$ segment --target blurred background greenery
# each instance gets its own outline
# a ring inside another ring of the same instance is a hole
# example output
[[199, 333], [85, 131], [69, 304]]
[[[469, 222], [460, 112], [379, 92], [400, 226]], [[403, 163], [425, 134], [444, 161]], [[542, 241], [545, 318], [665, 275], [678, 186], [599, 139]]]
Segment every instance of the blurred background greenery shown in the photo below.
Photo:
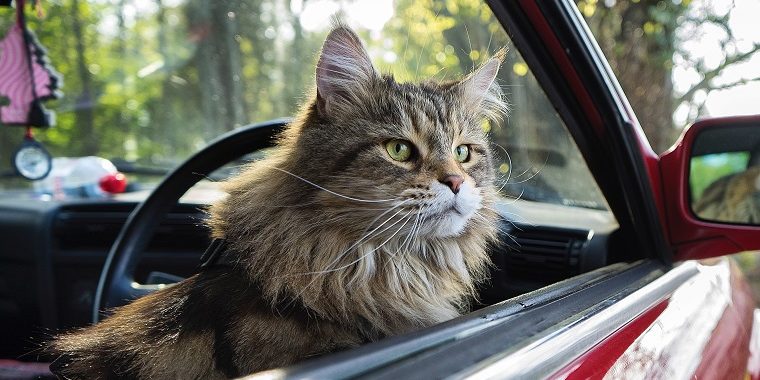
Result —
[[[55, 156], [78, 156], [95, 155], [118, 161], [124, 160], [154, 167], [171, 168], [218, 135], [249, 123], [293, 115], [312, 90], [316, 58], [333, 16], [339, 16], [356, 29], [366, 43], [373, 60], [382, 72], [392, 72], [399, 82], [428, 78], [451, 81], [471, 71], [498, 49], [510, 46], [510, 38], [481, 0], [418, 0], [252, 0], [248, 1], [164, 0], [58, 0], [42, 2], [46, 16], [39, 18], [30, 13], [30, 25], [48, 51], [53, 66], [64, 75], [63, 98], [45, 104], [58, 114], [58, 126], [36, 134]], [[603, 209], [606, 205], [587, 169], [578, 150], [518, 52], [511, 48], [498, 79], [513, 106], [508, 121], [510, 128], [487, 124], [482, 125], [511, 156], [497, 152], [501, 174], [516, 173], [523, 176], [518, 184], [504, 186], [506, 193], [529, 199]], [[18, 128], [0, 128], [0, 152], [11, 152], [23, 137]], [[7, 25], [12, 19], [11, 9], [0, 17]], [[0, 188], [24, 185], [0, 180]], [[9, 163], [0, 159], [0, 170]]]
[[[55, 156], [95, 155], [169, 169], [220, 134], [249, 123], [294, 114], [313, 86], [313, 67], [332, 14], [343, 15], [361, 33], [374, 60], [383, 71], [392, 71], [400, 81], [428, 77], [451, 80], [481, 63], [492, 52], [510, 44], [508, 36], [482, 1], [474, 0], [215, 0], [42, 0], [42, 18], [29, 11], [29, 25], [46, 49], [54, 67], [64, 76], [63, 98], [45, 104], [59, 115], [57, 126], [36, 134]], [[751, 16], [759, 5], [753, 0], [577, 0], [577, 4], [628, 97], [656, 153], [670, 147], [685, 126], [702, 116], [722, 114], [716, 107], [716, 94], [754, 88], [760, 78], [760, 35], [746, 36], [744, 30], [757, 31]], [[502, 158], [499, 169], [505, 173], [511, 170], [532, 176], [526, 185], [537, 184], [533, 197], [603, 209], [604, 204], [572, 141], [518, 53], [512, 49], [499, 76], [513, 107], [506, 129], [488, 125], [498, 143], [514, 154], [512, 162]], [[743, 158], [727, 158], [722, 162], [696, 159], [695, 166], [708, 167], [712, 174], [691, 183], [697, 194]], [[23, 136], [20, 127], [0, 127], [0, 157], [9, 157]], [[748, 274], [759, 279], [756, 256], [747, 254], [738, 257]], [[6, 30], [13, 21], [13, 9], [0, 9], [0, 30]], [[3, 177], [0, 189], [27, 186], [25, 182]], [[0, 159], [0, 172], [10, 171], [9, 159]], [[750, 97], [734, 97], [729, 103], [751, 102]]]

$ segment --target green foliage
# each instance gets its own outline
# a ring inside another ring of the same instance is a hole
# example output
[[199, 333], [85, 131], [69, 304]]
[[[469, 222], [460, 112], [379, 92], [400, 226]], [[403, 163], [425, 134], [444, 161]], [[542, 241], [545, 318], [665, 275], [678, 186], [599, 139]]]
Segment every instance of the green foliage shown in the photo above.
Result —
[[[36, 135], [55, 156], [97, 155], [109, 158], [117, 157], [169, 165], [176, 163], [221, 133], [251, 122], [292, 115], [313, 86], [313, 67], [326, 30], [304, 31], [298, 15], [278, 1], [215, 2], [189, 0], [169, 7], [158, 1], [150, 7], [133, 1], [95, 2], [60, 0], [44, 3], [46, 16], [40, 20], [29, 11], [29, 25], [46, 48], [52, 64], [64, 77], [63, 98], [45, 104], [57, 113], [57, 126]], [[469, 70], [488, 56], [488, 51], [506, 44], [506, 36], [488, 10], [480, 1], [468, 0], [442, 2], [402, 0], [396, 4], [396, 14], [386, 26], [382, 39], [373, 39], [364, 33], [370, 49], [380, 66], [404, 80], [433, 76], [453, 78]], [[17, 128], [1, 131], [9, 149], [15, 144]], [[0, 26], [9, 27], [12, 10], [5, 10]], [[485, 44], [498, 29], [497, 37], [490, 46]], [[284, 29], [292, 31], [287, 39], [282, 37]], [[455, 41], [446, 41], [452, 35], [462, 35]], [[384, 52], [401, 52], [395, 56]]]
[[690, 174], [689, 178], [691, 190], [692, 199], [699, 199], [706, 188], [715, 181], [725, 176], [746, 170], [749, 159], [749, 152], [731, 152], [725, 153], [711, 154], [692, 158], [690, 165]]
[[[302, 25], [303, 14], [311, 2], [272, 0], [227, 1], [185, 0], [181, 2], [121, 0], [90, 2], [83, 0], [59, 0], [43, 3], [48, 15], [40, 21], [30, 13], [30, 26], [49, 51], [50, 62], [64, 75], [64, 98], [45, 104], [58, 114], [58, 126], [36, 134], [55, 156], [97, 155], [107, 158], [123, 158], [157, 166], [173, 166], [220, 134], [249, 123], [295, 114], [299, 105], [313, 94], [314, 66], [329, 24], [318, 27]], [[391, 73], [400, 81], [413, 81], [431, 77], [437, 80], [456, 80], [473, 70], [499, 49], [509, 46], [508, 36], [482, 0], [396, 0], [392, 16], [380, 31], [357, 28], [379, 70]], [[498, 80], [514, 107], [505, 125], [482, 124], [496, 143], [509, 150], [509, 158], [499, 150], [496, 155], [504, 180], [511, 174], [517, 184], [531, 180], [532, 192], [557, 201], [559, 191], [570, 197], [599, 205], [599, 193], [587, 190], [592, 182], [577, 150], [525, 63], [514, 50], [508, 53]], [[3, 128], [0, 142], [7, 141], [8, 151], [20, 142], [21, 129]], [[504, 187], [511, 195], [530, 197], [517, 185]], [[343, 17], [351, 24], [361, 24], [347, 13]], [[350, 1], [334, 2], [348, 10]]]

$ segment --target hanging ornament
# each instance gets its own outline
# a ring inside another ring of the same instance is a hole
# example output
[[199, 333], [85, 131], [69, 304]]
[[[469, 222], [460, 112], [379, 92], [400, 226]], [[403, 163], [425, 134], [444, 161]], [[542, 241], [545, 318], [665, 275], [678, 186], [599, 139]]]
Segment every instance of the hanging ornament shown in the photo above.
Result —
[[50, 172], [52, 168], [52, 157], [42, 145], [33, 138], [32, 129], [28, 127], [22, 143], [12, 157], [12, 162], [16, 173], [30, 180], [39, 180], [45, 178]]
[[[41, 101], [57, 98], [62, 94], [58, 91], [61, 81], [60, 74], [50, 67], [45, 50], [31, 31], [27, 29], [24, 11], [24, 0], [16, 0], [16, 20], [0, 43], [0, 95], [5, 102], [0, 107], [0, 123], [7, 125], [18, 125], [27, 127], [23, 141], [12, 157], [14, 167], [19, 175], [32, 180], [42, 179], [51, 171], [51, 157], [41, 144], [34, 139], [31, 127], [50, 127], [55, 123], [54, 113], [45, 109]], [[38, 1], [35, 8], [41, 13]]]

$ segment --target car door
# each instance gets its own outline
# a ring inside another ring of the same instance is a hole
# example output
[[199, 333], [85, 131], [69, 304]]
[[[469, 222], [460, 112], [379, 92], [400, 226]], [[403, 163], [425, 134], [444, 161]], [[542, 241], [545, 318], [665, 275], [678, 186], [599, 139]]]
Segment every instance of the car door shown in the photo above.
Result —
[[487, 2], [508, 33], [575, 140], [619, 225], [616, 237], [607, 245], [625, 252], [614, 252], [614, 263], [488, 307], [452, 321], [409, 335], [393, 338], [289, 368], [271, 371], [250, 377], [321, 378], [602, 378], [739, 378], [750, 372], [757, 377], [756, 341], [754, 326], [754, 305], [747, 285], [735, 264], [725, 258], [706, 261], [684, 261], [670, 238], [658, 156], [650, 148], [633, 112], [574, 4], [570, 1], [491, 1]]

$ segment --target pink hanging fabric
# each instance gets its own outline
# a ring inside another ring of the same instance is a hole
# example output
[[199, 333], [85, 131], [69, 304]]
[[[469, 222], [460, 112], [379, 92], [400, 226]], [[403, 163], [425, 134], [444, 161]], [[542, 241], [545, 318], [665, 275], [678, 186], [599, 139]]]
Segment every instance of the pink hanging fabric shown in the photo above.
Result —
[[[6, 97], [11, 102], [6, 106], [0, 107], [0, 120], [4, 124], [15, 124], [26, 125], [32, 102], [35, 98], [32, 91], [32, 82], [29, 71], [27, 51], [24, 47], [23, 31], [18, 24], [14, 24], [0, 44], [0, 96]], [[51, 88], [51, 78], [47, 71], [36, 61], [32, 59], [32, 66], [34, 73], [34, 81], [36, 89], [37, 98], [46, 98], [53, 95]], [[36, 49], [32, 44], [31, 49]]]
[[59, 76], [47, 63], [44, 50], [31, 32], [25, 30], [23, 12], [23, 1], [17, 0], [18, 14], [17, 22], [11, 27], [6, 35], [0, 42], [0, 96], [7, 98], [8, 104], [0, 107], [0, 123], [7, 125], [44, 126], [50, 125], [36, 125], [34, 107], [41, 109], [39, 101], [58, 97], [57, 89], [60, 84]]

